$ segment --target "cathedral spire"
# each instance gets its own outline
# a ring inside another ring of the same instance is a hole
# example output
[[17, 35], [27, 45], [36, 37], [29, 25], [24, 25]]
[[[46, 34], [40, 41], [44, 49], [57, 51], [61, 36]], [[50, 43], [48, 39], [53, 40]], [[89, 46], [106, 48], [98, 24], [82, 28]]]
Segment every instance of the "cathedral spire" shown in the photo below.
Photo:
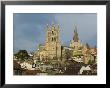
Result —
[[79, 39], [77, 31], [77, 26], [75, 25], [74, 33], [73, 40], [74, 42], [78, 42]]

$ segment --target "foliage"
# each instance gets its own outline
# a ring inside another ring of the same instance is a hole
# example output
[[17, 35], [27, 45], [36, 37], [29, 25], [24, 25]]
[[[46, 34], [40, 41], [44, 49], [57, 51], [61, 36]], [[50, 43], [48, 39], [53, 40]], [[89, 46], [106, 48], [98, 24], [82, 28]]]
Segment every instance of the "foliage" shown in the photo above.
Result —
[[70, 50], [66, 49], [65, 51], [64, 58], [67, 59], [71, 58], [72, 54], [72, 52]]
[[29, 56], [27, 51], [25, 50], [19, 50], [18, 53], [17, 53], [13, 55], [17, 58], [16, 59], [23, 61], [27, 60], [30, 56]]
[[89, 59], [88, 64], [93, 64], [95, 62], [91, 60], [90, 61]]

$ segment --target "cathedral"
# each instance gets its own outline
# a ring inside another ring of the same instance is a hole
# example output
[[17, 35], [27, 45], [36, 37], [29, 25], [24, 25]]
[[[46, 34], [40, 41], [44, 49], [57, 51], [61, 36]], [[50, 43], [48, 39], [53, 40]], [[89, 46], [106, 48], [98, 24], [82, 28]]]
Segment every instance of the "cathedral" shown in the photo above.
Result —
[[82, 47], [82, 44], [80, 42], [77, 31], [77, 27], [75, 26], [74, 34], [73, 39], [70, 44], [70, 47], [74, 48], [74, 50], [77, 50]]
[[75, 60], [79, 60], [77, 59], [80, 58], [80, 62], [82, 62], [86, 64], [88, 63], [92, 56], [91, 51], [92, 50], [92, 52], [96, 52], [96, 50], [95, 49], [87, 49], [89, 48], [85, 45], [82, 45], [82, 43], [80, 41], [77, 30], [77, 26], [75, 26], [74, 31], [73, 38], [70, 43], [70, 46], [66, 46], [66, 47], [61, 45], [60, 36], [60, 29], [59, 25], [56, 25], [52, 24], [51, 26], [47, 25], [46, 28], [46, 38], [44, 44], [39, 44], [38, 49], [35, 53], [34, 58], [38, 57], [40, 60], [41, 61], [55, 60], [59, 61], [58, 60], [64, 59], [62, 58], [64, 57], [66, 53], [65, 52], [67, 51], [72, 52], [69, 58], [71, 58]]
[[[48, 25], [45, 27], [45, 30], [46, 30], [45, 39], [44, 41], [43, 44], [40, 44], [37, 46], [37, 50], [31, 54], [31, 53], [30, 54], [26, 53], [26, 50], [22, 50], [22, 52], [19, 52], [18, 53], [14, 55], [14, 74], [17, 74], [17, 75], [78, 75], [79, 73], [80, 72], [80, 74], [85, 74], [85, 73], [82, 73], [83, 71], [82, 70], [88, 71], [86, 73], [88, 75], [88, 74], [96, 74], [97, 73], [97, 48], [96, 47], [90, 47], [89, 44], [82, 44], [82, 42], [80, 41], [79, 35], [78, 35], [78, 29], [77, 26], [74, 26], [74, 31], [73, 32], [74, 33], [71, 39], [71, 41], [70, 41], [68, 46], [64, 46], [63, 44], [61, 44], [61, 40], [60, 40], [60, 32], [61, 32], [59, 25], [55, 25], [56, 24]], [[86, 69], [86, 70], [84, 68], [86, 68], [85, 66], [89, 67], [89, 70]], [[68, 35], [65, 35], [65, 36], [68, 36]], [[80, 71], [80, 69], [83, 69]], [[21, 60], [20, 58], [22, 58]], [[27, 58], [29, 58], [28, 60]], [[92, 68], [91, 70], [90, 68]]]
[[74, 29], [74, 34], [73, 38], [70, 43], [70, 47], [73, 48], [73, 56], [81, 56], [82, 54], [82, 49], [83, 47], [80, 41], [77, 30], [77, 29], [76, 25]]
[[47, 58], [50, 59], [54, 59], [58, 58], [56, 59], [61, 58], [61, 44], [59, 36], [60, 34], [59, 35], [60, 31], [59, 25], [55, 26], [57, 25], [52, 24], [52, 26], [47, 25], [46, 30], [47, 30], [46, 35], [46, 39], [44, 44], [40, 44], [38, 48], [38, 53], [41, 61], [42, 60], [47, 60]]
[[48, 55], [48, 57], [52, 59], [56, 58], [60, 58], [61, 56], [61, 45], [59, 37], [60, 29], [59, 30], [59, 26], [60, 25], [56, 26], [53, 24], [50, 28], [47, 24], [47, 31], [45, 45], [45, 50], [47, 51]]

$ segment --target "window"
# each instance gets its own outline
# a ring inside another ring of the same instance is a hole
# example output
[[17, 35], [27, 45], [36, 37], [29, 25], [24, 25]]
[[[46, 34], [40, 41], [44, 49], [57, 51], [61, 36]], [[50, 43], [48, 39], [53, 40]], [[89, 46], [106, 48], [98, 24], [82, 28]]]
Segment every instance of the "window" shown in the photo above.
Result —
[[53, 42], [53, 38], [52, 36], [52, 40]]
[[53, 30], [52, 33], [53, 34], [54, 34]]

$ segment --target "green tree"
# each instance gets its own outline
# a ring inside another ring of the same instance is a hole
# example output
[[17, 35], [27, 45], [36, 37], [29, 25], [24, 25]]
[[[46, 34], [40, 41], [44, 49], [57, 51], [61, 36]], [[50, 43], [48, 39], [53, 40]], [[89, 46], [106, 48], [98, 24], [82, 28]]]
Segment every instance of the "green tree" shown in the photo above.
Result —
[[90, 64], [90, 65], [94, 63], [94, 61], [90, 60], [89, 59], [88, 64]]
[[64, 58], [67, 59], [71, 58], [72, 54], [72, 51], [71, 51], [67, 49], [65, 51]]
[[27, 60], [30, 56], [29, 56], [27, 51], [25, 50], [19, 50], [18, 53], [14, 54], [17, 59], [23, 61]]

